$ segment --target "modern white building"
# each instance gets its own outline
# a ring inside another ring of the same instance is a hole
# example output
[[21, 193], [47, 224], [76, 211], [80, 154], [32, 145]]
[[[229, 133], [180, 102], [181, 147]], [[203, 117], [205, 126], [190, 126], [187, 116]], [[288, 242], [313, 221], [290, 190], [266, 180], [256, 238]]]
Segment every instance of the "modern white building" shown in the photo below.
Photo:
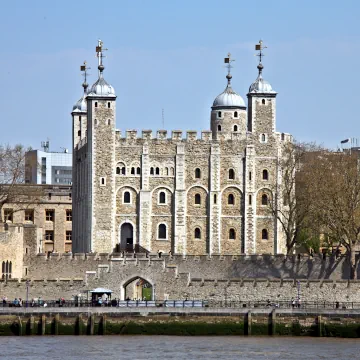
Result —
[[25, 182], [32, 184], [53, 184], [72, 185], [72, 154], [66, 149], [62, 152], [48, 152], [49, 146], [48, 142], [46, 142], [44, 148], [45, 151], [37, 150], [33, 150], [26, 153], [25, 160], [26, 167], [25, 176]]

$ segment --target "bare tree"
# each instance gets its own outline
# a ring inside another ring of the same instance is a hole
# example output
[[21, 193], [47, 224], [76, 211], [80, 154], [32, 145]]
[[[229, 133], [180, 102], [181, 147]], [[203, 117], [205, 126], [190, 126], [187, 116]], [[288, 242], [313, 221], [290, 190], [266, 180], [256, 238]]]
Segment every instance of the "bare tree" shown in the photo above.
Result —
[[25, 209], [40, 196], [40, 189], [32, 185], [25, 185], [25, 153], [31, 149], [27, 149], [22, 145], [17, 145], [13, 146], [9, 145], [0, 145], [0, 222], [3, 222], [2, 215], [2, 210], [5, 204], [9, 203], [14, 204], [13, 212]]
[[309, 195], [309, 189], [311, 186], [311, 166], [306, 160], [310, 154], [321, 149], [313, 143], [285, 143], [282, 147], [280, 156], [277, 165], [281, 175], [272, 189], [273, 197], [269, 204], [269, 211], [277, 220], [280, 223], [285, 236], [287, 254], [291, 253], [296, 245], [304, 242], [304, 236], [310, 232], [304, 230], [308, 228], [309, 212], [309, 207], [312, 201]]
[[322, 233], [329, 239], [329, 241], [345, 248], [350, 264], [350, 279], [356, 278], [356, 261], [355, 252], [359, 245], [360, 223], [360, 182], [359, 159], [357, 154], [324, 152], [316, 157], [316, 165], [313, 169], [312, 185], [309, 192], [310, 196], [313, 200], [310, 208], [311, 216], [317, 223], [321, 224]]

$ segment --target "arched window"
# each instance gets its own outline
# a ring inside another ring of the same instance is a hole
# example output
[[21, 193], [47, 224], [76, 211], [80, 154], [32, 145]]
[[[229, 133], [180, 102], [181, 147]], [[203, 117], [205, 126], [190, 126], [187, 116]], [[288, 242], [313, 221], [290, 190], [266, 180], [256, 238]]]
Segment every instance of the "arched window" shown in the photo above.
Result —
[[231, 228], [230, 230], [229, 228], [229, 239], [234, 240], [236, 239], [236, 234], [235, 229]]
[[141, 175], [141, 168], [139, 167], [137, 167], [137, 175]]
[[111, 125], [111, 121], [112, 120], [108, 119], [108, 125]]
[[214, 194], [214, 204], [218, 203], [217, 202], [217, 196], [218, 195]]
[[252, 195], [250, 194], [248, 198], [249, 200], [249, 205], [252, 205]]
[[218, 131], [221, 131], [221, 125], [218, 125], [217, 129], [218, 127]]
[[222, 112], [220, 110], [218, 113], [218, 117], [221, 118], [222, 114]]
[[5, 261], [3, 261], [2, 264], [2, 273], [3, 273], [7, 272], [5, 270]]
[[196, 195], [195, 193], [195, 204], [200, 205], [201, 203], [201, 195], [197, 193]]
[[120, 175], [121, 171], [120, 167], [117, 167], [116, 170], [116, 174], [119, 175]]
[[158, 229], [158, 239], [167, 239], [167, 232], [166, 225], [164, 224], [159, 224]]
[[201, 239], [201, 229], [199, 228], [195, 228], [194, 233], [195, 240], [196, 239]]
[[196, 168], [195, 171], [195, 178], [200, 178], [201, 176], [201, 172], [200, 168]]
[[253, 180], [252, 179], [252, 174], [250, 170], [249, 175], [249, 181]]
[[235, 173], [233, 169], [229, 169], [228, 177], [230, 180], [234, 180], [235, 176]]
[[125, 203], [129, 204], [131, 201], [131, 196], [129, 191], [125, 191], [127, 192], [124, 192], [123, 199], [123, 203]]
[[262, 104], [265, 104], [265, 99], [262, 99]]
[[150, 169], [150, 175], [154, 175], [154, 169], [152, 166]]
[[262, 173], [262, 176], [263, 180], [268, 180], [268, 170], [264, 169]]
[[170, 171], [171, 176], [174, 176], [174, 168], [172, 167], [171, 166]]
[[234, 117], [237, 118], [238, 116], [238, 112], [236, 110], [234, 113]]
[[135, 175], [135, 169], [133, 166], [131, 169], [131, 175]]
[[110, 102], [108, 102], [108, 108], [112, 107], [111, 106]]
[[9, 267], [9, 272], [11, 275], [12, 271], [12, 263], [10, 260]]
[[95, 108], [99, 107], [98, 106], [98, 103], [96, 101], [95, 103]]
[[228, 197], [228, 205], [234, 205], [235, 203], [234, 195], [233, 194], [229, 194]]
[[159, 203], [161, 204], [165, 204], [166, 202], [166, 193], [162, 191], [162, 192], [159, 193]]
[[121, 170], [122, 175], [126, 175], [126, 168], [124, 165]]
[[283, 132], [281, 135], [281, 139], [282, 141], [285, 140], [285, 135]]
[[262, 240], [268, 240], [268, 233], [267, 229], [262, 229]]
[[238, 126], [236, 125], [234, 125], [233, 130], [235, 132], [239, 131], [238, 130]]
[[268, 196], [265, 194], [263, 194], [261, 200], [261, 204], [265, 206], [269, 205], [268, 204]]
[[264, 134], [261, 135], [261, 140], [262, 142], [266, 142], [266, 135]]
[[159, 166], [158, 168], [157, 166], [155, 172], [157, 176], [158, 174], [159, 176], [160, 172]]
[[166, 167], [165, 170], [165, 175], [168, 176], [169, 174], [169, 168]]

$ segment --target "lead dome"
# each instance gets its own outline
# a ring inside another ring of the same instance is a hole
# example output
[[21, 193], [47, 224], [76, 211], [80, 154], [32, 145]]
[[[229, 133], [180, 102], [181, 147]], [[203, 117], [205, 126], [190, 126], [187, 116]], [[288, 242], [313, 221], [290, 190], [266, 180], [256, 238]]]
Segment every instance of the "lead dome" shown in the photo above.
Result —
[[263, 66], [261, 63], [256, 67], [259, 69], [259, 73], [257, 79], [253, 82], [249, 88], [249, 93], [272, 93], [272, 94], [276, 93], [272, 88], [271, 84], [267, 81], [263, 79], [262, 74]]
[[225, 77], [229, 80], [227, 86], [223, 92], [216, 97], [213, 103], [213, 108], [232, 108], [236, 107], [237, 108], [245, 108], [246, 106], [245, 102], [242, 97], [233, 90], [231, 84], [231, 78], [232, 78], [231, 74], [229, 74]]
[[103, 72], [104, 68], [103, 64], [98, 66], [99, 72], [99, 77], [97, 81], [93, 84], [88, 95], [91, 96], [105, 96], [103, 97], [111, 96], [115, 96], [115, 91], [112, 85], [108, 84], [104, 78], [103, 77]]

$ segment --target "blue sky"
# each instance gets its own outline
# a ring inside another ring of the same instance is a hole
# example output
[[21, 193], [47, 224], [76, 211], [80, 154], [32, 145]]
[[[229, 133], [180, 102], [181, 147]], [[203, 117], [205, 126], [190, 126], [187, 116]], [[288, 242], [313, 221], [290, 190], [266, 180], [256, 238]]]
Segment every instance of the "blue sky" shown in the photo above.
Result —
[[117, 129], [162, 129], [162, 109], [164, 109], [166, 130], [204, 130], [210, 127], [210, 108], [215, 97], [225, 89], [226, 82], [223, 58], [230, 51], [235, 59], [232, 86], [245, 100], [248, 88], [257, 75], [254, 45], [261, 37], [267, 46], [263, 75], [278, 93], [277, 108], [277, 130], [291, 133], [300, 141], [315, 141], [334, 148], [342, 139], [359, 136], [359, 83], [360, 29], [359, 25], [360, 1], [351, 0], [253, 1], [169, 1], [91, 1], [25, 1], [13, 0], [2, 3], [0, 62], [2, 79], [2, 89], [0, 98], [1, 120], [0, 143], [22, 143], [39, 149], [41, 140], [50, 139], [52, 151], [64, 147], [71, 148], [71, 109], [82, 93], [79, 67], [85, 59], [92, 68], [89, 83], [93, 83], [97, 77], [95, 47], [100, 37], [108, 49], [104, 73], [105, 79], [115, 87], [117, 98]]

